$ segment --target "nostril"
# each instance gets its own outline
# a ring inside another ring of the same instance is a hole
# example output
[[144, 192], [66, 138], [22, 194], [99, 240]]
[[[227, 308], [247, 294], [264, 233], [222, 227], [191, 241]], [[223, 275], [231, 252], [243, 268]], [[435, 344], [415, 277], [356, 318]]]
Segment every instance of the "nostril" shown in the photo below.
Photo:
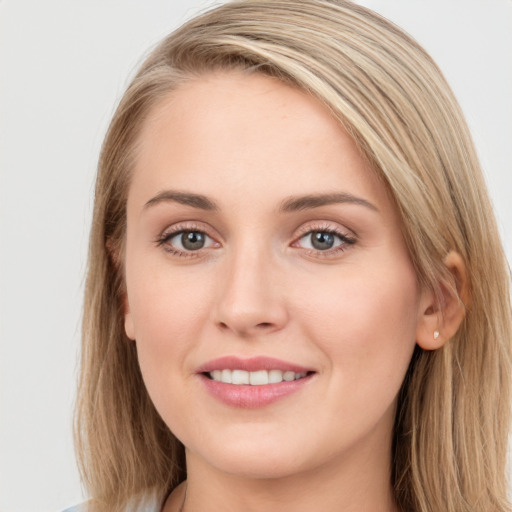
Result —
[[256, 324], [252, 326], [240, 325], [232, 324], [224, 322], [218, 322], [218, 328], [223, 332], [231, 331], [236, 332], [239, 336], [246, 337], [253, 335], [261, 334], [272, 331], [271, 330], [275, 324], [271, 322], [261, 322]]

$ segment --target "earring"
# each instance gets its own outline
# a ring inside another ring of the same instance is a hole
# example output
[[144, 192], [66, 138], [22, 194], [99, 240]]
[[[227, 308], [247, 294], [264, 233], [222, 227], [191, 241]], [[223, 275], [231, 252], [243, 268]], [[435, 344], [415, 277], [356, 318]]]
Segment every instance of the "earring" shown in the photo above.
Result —
[[435, 330], [433, 334], [433, 338], [436, 340], [438, 339], [440, 334], [438, 330]]

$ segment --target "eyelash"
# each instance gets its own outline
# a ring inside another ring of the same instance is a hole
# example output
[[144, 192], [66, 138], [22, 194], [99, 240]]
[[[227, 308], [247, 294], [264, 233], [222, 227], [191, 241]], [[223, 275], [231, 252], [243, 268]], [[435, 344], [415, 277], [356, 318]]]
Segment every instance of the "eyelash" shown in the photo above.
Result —
[[169, 243], [174, 237], [187, 232], [195, 232], [200, 233], [213, 240], [213, 237], [210, 236], [204, 228], [193, 224], [179, 224], [174, 226], [169, 230], [165, 230], [162, 234], [158, 236], [155, 242], [157, 246], [162, 248], [169, 253], [175, 256], [186, 258], [191, 258], [200, 256], [202, 252], [202, 248], [196, 251], [183, 251], [173, 246]]
[[[301, 229], [298, 235], [290, 246], [295, 247], [298, 242], [305, 237], [314, 233], [324, 233], [332, 235], [338, 238], [341, 243], [333, 248], [322, 251], [318, 249], [304, 249], [308, 255], [328, 258], [345, 251], [348, 247], [356, 243], [356, 238], [329, 225], [322, 225], [312, 226], [310, 225]], [[214, 241], [214, 238], [208, 234], [207, 230], [194, 224], [179, 224], [164, 232], [155, 239], [156, 246], [163, 248], [167, 252], [177, 257], [188, 258], [200, 257], [204, 251], [204, 247], [195, 251], [191, 250], [185, 251], [178, 249], [169, 243], [175, 236], [189, 232], [196, 232], [204, 235]]]
[[327, 258], [335, 256], [347, 250], [348, 247], [356, 243], [356, 238], [349, 234], [326, 224], [313, 226], [309, 225], [301, 229], [299, 233], [292, 245], [293, 246], [305, 237], [314, 233], [324, 233], [332, 235], [338, 238], [341, 243], [335, 247], [324, 251], [316, 249], [304, 249], [308, 254], [317, 257]]

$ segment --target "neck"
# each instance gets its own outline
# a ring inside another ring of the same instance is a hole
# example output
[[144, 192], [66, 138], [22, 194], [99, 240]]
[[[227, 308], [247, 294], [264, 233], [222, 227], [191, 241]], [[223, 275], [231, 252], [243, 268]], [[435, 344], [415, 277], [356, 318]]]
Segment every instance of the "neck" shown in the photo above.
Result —
[[186, 499], [183, 487], [173, 500], [174, 507], [165, 507], [164, 512], [178, 512], [184, 500], [183, 512], [206, 512], [216, 510], [222, 510], [226, 512], [254, 512], [264, 510], [268, 512], [310, 512], [314, 510], [331, 512], [398, 512], [393, 497], [390, 481], [390, 443], [383, 443], [379, 446], [363, 447], [364, 454], [356, 447], [351, 454], [344, 454], [343, 460], [334, 459], [316, 468], [277, 478], [256, 478], [230, 474], [219, 470], [207, 464], [201, 458], [187, 452], [187, 461], [188, 475]]

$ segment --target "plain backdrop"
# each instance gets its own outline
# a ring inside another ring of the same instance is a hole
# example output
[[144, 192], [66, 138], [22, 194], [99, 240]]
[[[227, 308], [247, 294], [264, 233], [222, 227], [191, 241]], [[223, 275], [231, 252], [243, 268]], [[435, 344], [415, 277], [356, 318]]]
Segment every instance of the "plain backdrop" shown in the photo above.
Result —
[[[0, 0], [0, 447], [0, 512], [56, 512], [83, 499], [72, 448], [71, 421], [79, 340], [81, 301], [96, 161], [103, 136], [118, 99], [145, 52], [170, 30], [213, 2], [202, 0]], [[373, 8], [402, 26], [423, 44], [444, 71], [465, 112], [485, 170], [508, 255], [512, 262], [512, 1], [506, 0], [366, 0], [359, 2]]]

